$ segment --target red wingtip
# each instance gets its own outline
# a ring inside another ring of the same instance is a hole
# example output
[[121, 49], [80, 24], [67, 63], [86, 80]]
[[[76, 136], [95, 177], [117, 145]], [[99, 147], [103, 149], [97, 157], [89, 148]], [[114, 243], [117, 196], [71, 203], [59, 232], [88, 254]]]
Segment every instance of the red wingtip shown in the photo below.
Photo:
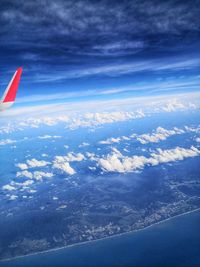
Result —
[[16, 71], [6, 90], [4, 97], [3, 102], [13, 102], [15, 100], [19, 84], [21, 76], [23, 70], [22, 67], [19, 67]]
[[22, 74], [23, 68], [22, 67], [18, 67], [17, 72], [21, 72]]

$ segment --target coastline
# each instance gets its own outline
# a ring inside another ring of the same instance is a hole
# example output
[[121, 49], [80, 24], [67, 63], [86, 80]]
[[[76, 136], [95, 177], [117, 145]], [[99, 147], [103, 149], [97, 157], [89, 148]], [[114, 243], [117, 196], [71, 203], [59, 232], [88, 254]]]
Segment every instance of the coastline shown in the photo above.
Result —
[[92, 240], [88, 241], [81, 242], [72, 244], [57, 248], [53, 248], [51, 249], [38, 252], [34, 252], [29, 254], [17, 256], [15, 257], [5, 259], [1, 259], [0, 262], [1, 263], [10, 261], [26, 257], [33, 256], [41, 254], [45, 254], [47, 253], [65, 249], [80, 246], [85, 245], [96, 242], [104, 240], [122, 236], [127, 235], [141, 231], [145, 230], [152, 227], [156, 225], [158, 225], [176, 218], [179, 217], [192, 213], [200, 211], [200, 208], [199, 208], [179, 214], [171, 217], [154, 223], [150, 225], [140, 229], [130, 231], [117, 234], [116, 234], [102, 238]]

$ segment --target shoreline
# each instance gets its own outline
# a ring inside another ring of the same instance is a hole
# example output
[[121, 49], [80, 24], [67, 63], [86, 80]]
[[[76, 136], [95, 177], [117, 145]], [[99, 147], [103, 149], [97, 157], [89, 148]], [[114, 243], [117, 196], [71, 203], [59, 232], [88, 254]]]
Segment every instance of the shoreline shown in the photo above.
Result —
[[39, 254], [43, 254], [56, 251], [74, 247], [76, 246], [80, 246], [89, 244], [91, 243], [100, 241], [113, 238], [123, 236], [121, 235], [126, 235], [134, 233], [145, 230], [154, 226], [157, 225], [161, 224], [167, 221], [169, 221], [178, 217], [180, 217], [191, 213], [196, 212], [200, 210], [200, 208], [199, 208], [179, 214], [163, 220], [161, 221], [156, 222], [150, 225], [143, 228], [122, 233], [116, 234], [109, 236], [101, 238], [88, 241], [81, 242], [57, 248], [53, 248], [48, 250], [46, 250], [39, 252], [34, 252], [26, 255], [22, 255], [10, 258], [0, 260], [0, 264], [2, 262], [6, 262], [30, 256], [38, 255]]

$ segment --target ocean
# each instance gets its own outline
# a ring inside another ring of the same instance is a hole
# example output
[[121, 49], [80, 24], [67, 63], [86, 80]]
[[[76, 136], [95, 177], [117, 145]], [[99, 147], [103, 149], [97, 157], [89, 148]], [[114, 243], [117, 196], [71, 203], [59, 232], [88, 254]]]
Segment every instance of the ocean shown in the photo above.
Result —
[[0, 267], [77, 267], [107, 267], [160, 267], [200, 267], [200, 210], [182, 215], [152, 226], [143, 230], [88, 243], [61, 249], [18, 258], [0, 263]]

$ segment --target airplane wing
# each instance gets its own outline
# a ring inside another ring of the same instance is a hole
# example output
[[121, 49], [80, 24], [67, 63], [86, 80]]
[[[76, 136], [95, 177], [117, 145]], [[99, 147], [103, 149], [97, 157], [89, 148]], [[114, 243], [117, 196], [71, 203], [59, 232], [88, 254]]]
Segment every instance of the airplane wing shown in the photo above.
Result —
[[0, 102], [0, 111], [4, 110], [8, 108], [13, 105], [13, 104], [15, 100], [19, 84], [22, 72], [22, 67], [21, 67], [17, 69], [12, 78], [4, 93], [4, 94]]

